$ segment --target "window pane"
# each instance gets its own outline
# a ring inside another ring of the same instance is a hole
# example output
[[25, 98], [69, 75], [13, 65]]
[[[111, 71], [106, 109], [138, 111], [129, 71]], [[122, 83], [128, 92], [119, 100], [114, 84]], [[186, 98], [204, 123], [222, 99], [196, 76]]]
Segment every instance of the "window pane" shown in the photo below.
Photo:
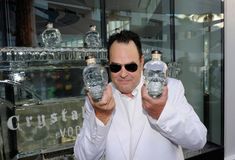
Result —
[[108, 38], [111, 34], [115, 33], [117, 28], [121, 30], [125, 29], [127, 30], [131, 30], [139, 34], [142, 42], [143, 52], [145, 54], [145, 58], [147, 61], [150, 57], [151, 50], [156, 49], [163, 51], [163, 59], [166, 61], [170, 61], [170, 29], [169, 24], [170, 20], [169, 11], [169, 0], [163, 1], [158, 0], [150, 1], [145, 0], [137, 2], [135, 1], [118, 1], [110, 0], [106, 2], [106, 10], [107, 30], [107, 34]]
[[[223, 146], [223, 121], [222, 90], [223, 90], [222, 86], [223, 39], [223, 10], [222, 12], [223, 5], [220, 0], [208, 1], [202, 1], [198, 0], [194, 1], [181, 0], [175, 2], [175, 23], [176, 21], [175, 30], [175, 47], [176, 61], [179, 65], [181, 71], [178, 78], [181, 79], [185, 87], [185, 91], [187, 99], [192, 105], [202, 121], [203, 121], [208, 130], [208, 142], [204, 149], [207, 150]], [[188, 157], [192, 156], [191, 152]]]

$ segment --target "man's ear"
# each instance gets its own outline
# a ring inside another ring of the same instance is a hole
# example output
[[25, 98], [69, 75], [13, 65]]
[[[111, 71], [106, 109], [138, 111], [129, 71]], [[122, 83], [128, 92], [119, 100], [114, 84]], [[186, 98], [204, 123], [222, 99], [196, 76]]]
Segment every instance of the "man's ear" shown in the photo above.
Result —
[[144, 63], [144, 55], [142, 55], [140, 59], [140, 62], [143, 69]]

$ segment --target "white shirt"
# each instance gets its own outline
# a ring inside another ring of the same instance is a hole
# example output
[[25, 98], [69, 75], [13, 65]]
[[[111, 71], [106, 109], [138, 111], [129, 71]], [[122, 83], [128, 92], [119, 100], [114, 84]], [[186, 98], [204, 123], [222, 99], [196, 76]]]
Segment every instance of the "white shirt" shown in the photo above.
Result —
[[[135, 88], [136, 94], [133, 99], [133, 103], [130, 99], [130, 105], [135, 107], [129, 107], [128, 99], [124, 98], [118, 90], [113, 85], [113, 93], [116, 105], [112, 118], [106, 126], [97, 123], [97, 119], [95, 116], [92, 106], [86, 100], [86, 112], [82, 130], [80, 136], [77, 138], [74, 149], [75, 156], [80, 160], [98, 160], [104, 153], [107, 160], [141, 160], [145, 159], [158, 160], [182, 160], [183, 156], [181, 147], [189, 149], [201, 149], [205, 144], [207, 131], [204, 125], [203, 125], [191, 106], [187, 101], [184, 95], [184, 89], [182, 83], [178, 80], [169, 78], [168, 81], [168, 99], [163, 111], [158, 120], [151, 118], [144, 110], [142, 106], [141, 90], [142, 82]], [[126, 114], [130, 110], [134, 110], [134, 114]], [[128, 119], [129, 119], [133, 119], [131, 127]], [[126, 110], [127, 104], [129, 108]]]

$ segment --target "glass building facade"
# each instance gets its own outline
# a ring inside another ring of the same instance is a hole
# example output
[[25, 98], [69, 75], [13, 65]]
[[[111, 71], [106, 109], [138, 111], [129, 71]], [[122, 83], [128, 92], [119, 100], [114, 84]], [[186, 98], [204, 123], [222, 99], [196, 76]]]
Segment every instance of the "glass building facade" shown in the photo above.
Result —
[[[48, 107], [53, 108], [54, 102], [61, 98], [65, 105], [71, 106], [68, 110], [69, 114], [78, 116], [76, 120], [82, 121], [80, 115], [81, 110], [74, 109], [67, 101], [71, 101], [75, 103], [73, 97], [79, 97], [82, 99], [77, 103], [83, 103], [84, 92], [82, 83], [76, 83], [81, 81], [82, 66], [84, 66], [84, 61], [80, 60], [81, 56], [76, 59], [79, 65], [72, 63], [69, 58], [67, 53], [76, 48], [76, 52], [99, 52], [101, 59], [100, 63], [105, 63], [105, 49], [108, 37], [119, 30], [132, 30], [140, 35], [144, 54], [146, 60], [150, 59], [150, 52], [154, 49], [161, 50], [163, 53], [162, 59], [168, 64], [170, 71], [169, 76], [180, 79], [184, 83], [186, 97], [208, 130], [208, 142], [202, 151], [184, 151], [186, 159], [223, 159], [224, 133], [223, 123], [224, 121], [224, 101], [223, 97], [224, 85], [224, 7], [223, 1], [219, 0], [123, 0], [116, 1], [112, 0], [34, 0], [0, 0], [0, 46], [2, 50], [0, 53], [0, 79], [2, 82], [0, 88], [1, 103], [0, 110], [4, 112], [10, 108], [14, 108], [14, 105], [22, 107], [22, 100], [28, 100], [37, 95], [47, 103], [38, 107], [31, 108], [28, 112], [34, 112], [34, 117], [40, 114], [43, 107], [47, 108], [48, 115], [53, 115], [58, 109], [63, 118], [63, 106], [59, 106], [56, 110], [48, 109]], [[22, 92], [17, 84], [10, 85], [4, 82], [9, 76], [17, 70], [17, 66], [8, 68], [10, 62], [15, 60], [17, 56], [22, 57], [16, 60], [18, 66], [25, 65], [25, 61], [19, 51], [14, 58], [8, 58], [8, 54], [15, 50], [24, 48], [25, 54], [30, 47], [34, 55], [43, 54], [43, 47], [42, 34], [49, 22], [60, 31], [62, 36], [61, 49], [50, 51], [53, 54], [57, 52], [63, 52], [65, 55], [59, 58], [60, 63], [46, 64], [41, 61], [39, 67], [35, 65], [35, 61], [26, 61], [30, 66], [34, 66], [19, 73], [25, 74], [26, 80], [23, 82], [36, 93], [31, 96]], [[32, 149], [36, 150], [40, 148], [38, 154], [42, 154], [41, 149], [62, 143], [50, 141], [50, 135], [47, 136], [48, 139], [38, 146], [32, 145], [32, 141], [28, 143], [22, 143], [28, 138], [20, 132], [14, 133], [7, 131], [7, 135], [12, 135], [17, 142], [16, 146], [11, 146], [12, 140], [5, 142], [0, 142], [2, 157], [14, 157], [16, 153], [23, 152], [28, 152]], [[89, 30], [89, 25], [95, 25], [101, 39], [102, 47], [97, 50], [87, 51], [84, 47], [84, 36]], [[69, 123], [72, 128], [66, 128], [62, 124], [61, 128], [59, 141], [73, 143], [74, 136], [79, 130], [77, 126], [73, 126], [73, 118]], [[6, 118], [1, 113], [1, 126], [0, 131], [4, 130], [4, 120], [17, 114], [27, 117], [22, 109], [14, 110]], [[43, 132], [48, 134], [53, 133], [54, 126]], [[2, 149], [6, 143], [9, 145], [7, 150]], [[69, 145], [63, 145], [60, 149], [65, 147], [70, 148]], [[70, 48], [67, 52], [64, 48]], [[14, 93], [14, 97], [8, 95]], [[27, 131], [26, 134], [30, 134], [31, 131]], [[67, 133], [67, 137], [61, 136]], [[41, 135], [37, 135], [39, 140]], [[47, 145], [47, 140], [51, 142]], [[7, 49], [6, 53], [3, 49]], [[52, 67], [56, 65], [56, 69]]]

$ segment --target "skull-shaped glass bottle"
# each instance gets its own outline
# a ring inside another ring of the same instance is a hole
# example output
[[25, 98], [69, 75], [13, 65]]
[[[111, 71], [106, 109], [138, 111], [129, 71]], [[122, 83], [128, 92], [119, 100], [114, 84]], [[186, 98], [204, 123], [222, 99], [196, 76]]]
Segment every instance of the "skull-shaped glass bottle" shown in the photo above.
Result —
[[96, 60], [94, 56], [87, 56], [86, 58], [87, 66], [84, 68], [83, 73], [83, 77], [85, 88], [90, 94], [93, 100], [97, 102], [98, 101], [102, 99], [103, 93], [108, 83], [108, 77], [107, 70], [102, 66], [96, 63]]
[[101, 47], [101, 41], [100, 36], [98, 32], [97, 30], [96, 32], [96, 25], [91, 25], [89, 26], [90, 30], [85, 34], [85, 47]]
[[60, 47], [61, 43], [62, 40], [60, 31], [57, 29], [53, 27], [53, 23], [48, 23], [45, 30], [42, 33], [42, 41], [45, 47]]
[[150, 53], [152, 54], [152, 59], [144, 64], [144, 77], [146, 88], [147, 86], [148, 93], [151, 97], [156, 98], [161, 96], [163, 89], [164, 86], [167, 85], [167, 66], [165, 62], [161, 61], [161, 52], [156, 50], [154, 50]]

